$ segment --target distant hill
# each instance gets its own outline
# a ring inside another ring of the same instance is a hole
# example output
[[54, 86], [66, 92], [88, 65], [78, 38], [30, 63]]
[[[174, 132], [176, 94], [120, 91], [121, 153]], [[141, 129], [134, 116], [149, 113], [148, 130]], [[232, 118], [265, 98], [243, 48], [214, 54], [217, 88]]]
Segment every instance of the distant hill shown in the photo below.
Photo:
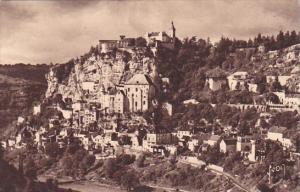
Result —
[[31, 109], [34, 101], [39, 101], [43, 96], [47, 88], [47, 83], [45, 78], [45, 74], [49, 71], [49, 66], [45, 65], [30, 65], [18, 64], [16, 65], [0, 65], [0, 125], [0, 136], [6, 133], [13, 132], [18, 115], [19, 116], [25, 116]]
[[0, 65], [0, 74], [6, 75], [12, 77], [28, 80], [42, 83], [46, 83], [45, 75], [49, 70], [49, 65], [44, 64], [34, 65], [24, 64], [20, 63], [22, 64], [8, 65]]

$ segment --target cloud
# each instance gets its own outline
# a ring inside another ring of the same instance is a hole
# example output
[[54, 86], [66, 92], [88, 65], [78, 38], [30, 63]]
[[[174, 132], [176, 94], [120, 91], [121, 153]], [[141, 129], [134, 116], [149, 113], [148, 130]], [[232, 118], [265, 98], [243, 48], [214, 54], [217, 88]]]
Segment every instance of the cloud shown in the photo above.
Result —
[[167, 0], [163, 1], [86, 1], [65, 1], [5, 1], [0, 3], [0, 43], [0, 63], [14, 63], [18, 62], [35, 63], [64, 62], [73, 57], [79, 56], [87, 51], [91, 45], [96, 45], [99, 39], [117, 39], [121, 34], [134, 37], [143, 35], [148, 31], [154, 31], [169, 30], [172, 19], [177, 29], [178, 37], [197, 36], [203, 38], [217, 39], [223, 36], [246, 39], [259, 33], [268, 34], [274, 34], [281, 30], [299, 30], [300, 22], [300, 3], [296, 0], [287, 1], [273, 0], [252, 0], [236, 1], [232, 0], [192, 1]]

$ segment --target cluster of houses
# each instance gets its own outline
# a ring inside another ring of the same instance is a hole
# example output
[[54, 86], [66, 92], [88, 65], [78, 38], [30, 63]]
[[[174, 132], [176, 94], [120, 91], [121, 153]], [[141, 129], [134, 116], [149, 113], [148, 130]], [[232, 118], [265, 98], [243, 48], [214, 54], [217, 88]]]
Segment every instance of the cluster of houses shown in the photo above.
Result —
[[[289, 75], [281, 75], [277, 76], [266, 75], [266, 83], [271, 86], [276, 80], [281, 86], [283, 90], [273, 92], [279, 99], [279, 103], [275, 104], [269, 101], [264, 107], [259, 105], [253, 104], [252, 107], [257, 108], [263, 108], [264, 110], [271, 109], [279, 111], [296, 111], [300, 112], [300, 81], [295, 81], [296, 82], [293, 87], [293, 91], [286, 90], [284, 87], [288, 87], [288, 83], [293, 83], [294, 81], [293, 79], [298, 79], [300, 73], [299, 66], [295, 66]], [[220, 72], [220, 69], [213, 69], [213, 71], [208, 71], [206, 77], [206, 85], [210, 90], [215, 91], [225, 88], [227, 88], [231, 91], [238, 91], [247, 90], [254, 93], [259, 93], [258, 87], [259, 85], [254, 81], [254, 76], [245, 71], [238, 71], [228, 75], [224, 72]], [[188, 100], [183, 102], [197, 104], [197, 101]], [[244, 106], [239, 104], [238, 109]]]
[[[97, 118], [101, 118], [99, 125], [101, 129], [97, 128], [93, 129], [81, 129], [72, 124], [64, 118], [60, 119], [56, 116], [49, 120], [49, 128], [42, 127], [36, 128], [25, 123], [20, 131], [14, 136], [0, 143], [7, 149], [21, 148], [25, 147], [28, 141], [32, 140], [38, 149], [45, 148], [48, 143], [57, 143], [59, 148], [63, 148], [77, 140], [87, 150], [96, 155], [97, 159], [107, 156], [115, 155], [115, 151], [122, 149], [126, 149], [133, 153], [147, 152], [156, 153], [163, 155], [172, 154], [178, 154], [180, 150], [185, 149], [197, 154], [205, 152], [210, 148], [217, 147], [221, 153], [240, 152], [244, 158], [252, 162], [256, 162], [265, 158], [265, 146], [261, 144], [261, 140], [257, 140], [252, 136], [243, 136], [239, 135], [230, 127], [224, 128], [225, 134], [216, 134], [214, 130], [184, 129], [180, 129], [173, 132], [151, 129], [144, 118], [134, 114], [130, 119], [126, 118], [120, 121], [119, 117], [110, 115], [99, 117], [96, 114], [87, 121], [96, 123]], [[284, 127], [273, 126], [266, 130], [262, 130], [262, 135], [265, 140], [271, 140], [279, 143], [287, 150], [294, 150], [295, 146], [288, 134], [288, 129]], [[269, 118], [271, 114], [267, 113], [260, 113], [265, 120]], [[34, 114], [38, 114], [39, 109], [35, 106]], [[261, 127], [260, 124], [261, 119], [258, 119], [257, 126]], [[203, 118], [203, 124], [209, 124]], [[189, 123], [190, 127], [195, 124]], [[129, 129], [128, 127], [134, 127], [134, 129]]]

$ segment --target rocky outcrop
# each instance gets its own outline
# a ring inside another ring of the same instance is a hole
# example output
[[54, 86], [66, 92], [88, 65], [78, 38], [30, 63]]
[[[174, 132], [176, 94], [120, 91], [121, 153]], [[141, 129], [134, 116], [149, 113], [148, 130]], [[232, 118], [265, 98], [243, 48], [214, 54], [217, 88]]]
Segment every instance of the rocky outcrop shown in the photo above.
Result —
[[99, 55], [93, 54], [86, 58], [85, 60], [79, 59], [74, 60], [74, 64], [68, 67], [67, 71], [62, 65], [52, 67], [46, 77], [48, 84], [48, 88], [46, 92], [46, 97], [50, 97], [56, 94], [61, 94], [65, 98], [71, 98], [72, 100], [87, 99], [99, 99], [102, 90], [108, 91], [110, 89], [125, 82], [135, 74], [141, 73], [149, 75], [152, 79], [156, 75], [155, 60], [146, 48], [119, 50], [113, 53], [108, 53]]

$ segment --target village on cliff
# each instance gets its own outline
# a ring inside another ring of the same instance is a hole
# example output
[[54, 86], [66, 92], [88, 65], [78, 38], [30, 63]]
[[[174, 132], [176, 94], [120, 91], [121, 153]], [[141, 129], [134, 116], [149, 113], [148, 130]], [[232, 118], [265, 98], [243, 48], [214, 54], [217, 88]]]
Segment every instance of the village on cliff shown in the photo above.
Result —
[[[179, 103], [173, 103], [167, 99], [159, 99], [158, 95], [163, 94], [168, 95], [172, 79], [159, 73], [157, 69], [157, 55], [162, 50], [175, 50], [177, 45], [176, 29], [172, 21], [170, 30], [166, 32], [149, 32], [140, 38], [128, 38], [122, 35], [119, 40], [100, 40], [97, 46], [88, 54], [75, 59], [73, 65], [53, 65], [46, 77], [48, 83], [48, 87], [44, 100], [34, 104], [30, 118], [22, 116], [18, 118], [19, 131], [1, 142], [5, 150], [9, 151], [26, 148], [29, 142], [41, 153], [49, 155], [45, 151], [50, 145], [62, 150], [66, 149], [70, 144], [76, 142], [90, 154], [94, 155], [96, 160], [114, 158], [121, 153], [131, 154], [150, 153], [160, 156], [176, 156], [179, 161], [195, 166], [207, 165], [210, 170], [220, 173], [225, 172], [224, 165], [200, 157], [208, 154], [216, 148], [218, 154], [238, 153], [242, 162], [249, 164], [258, 164], [266, 159], [270, 143], [277, 143], [284, 152], [286, 161], [292, 161], [299, 158], [299, 141], [289, 127], [280, 126], [272, 123], [277, 113], [288, 112], [296, 114], [300, 112], [300, 43], [278, 50], [267, 51], [263, 43], [256, 47], [244, 47], [236, 49], [235, 52], [252, 52], [251, 61], [257, 61], [274, 60], [274, 64], [267, 66], [264, 75], [266, 82], [266, 87], [272, 88], [272, 94], [266, 102], [238, 103], [227, 101], [223, 105], [241, 113], [248, 111], [255, 110], [259, 116], [246, 133], [237, 129], [243, 125], [234, 126], [224, 123], [218, 116], [213, 117], [213, 121], [202, 117], [196, 121], [195, 118], [186, 119], [185, 124], [181, 124], [176, 127], [161, 128], [155, 121], [163, 116], [173, 117], [175, 106], [190, 107], [201, 106], [202, 102], [195, 98], [186, 99]], [[259, 94], [261, 86], [254, 78], [255, 74], [245, 70], [231, 71], [224, 71], [220, 69], [213, 69], [206, 73], [205, 85], [208, 90], [213, 92], [225, 89], [234, 92], [241, 92], [246, 90], [249, 94]], [[220, 107], [218, 103], [211, 102], [207, 104], [213, 109]], [[300, 120], [293, 125], [299, 133], [300, 125]], [[280, 163], [280, 171], [284, 168]], [[215, 51], [213, 46], [210, 51]]]

